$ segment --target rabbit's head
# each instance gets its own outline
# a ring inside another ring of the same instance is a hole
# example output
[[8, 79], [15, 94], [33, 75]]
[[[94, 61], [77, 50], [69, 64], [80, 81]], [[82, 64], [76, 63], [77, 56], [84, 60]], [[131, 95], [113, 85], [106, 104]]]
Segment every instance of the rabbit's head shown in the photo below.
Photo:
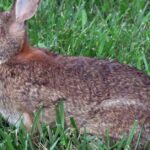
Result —
[[31, 18], [35, 13], [38, 7], [39, 3], [40, 0], [18, 0], [14, 1], [14, 4], [11, 10], [6, 12], [0, 12], [0, 64], [1, 64], [7, 61], [12, 57], [18, 53], [21, 49], [25, 39], [26, 31], [25, 21]]

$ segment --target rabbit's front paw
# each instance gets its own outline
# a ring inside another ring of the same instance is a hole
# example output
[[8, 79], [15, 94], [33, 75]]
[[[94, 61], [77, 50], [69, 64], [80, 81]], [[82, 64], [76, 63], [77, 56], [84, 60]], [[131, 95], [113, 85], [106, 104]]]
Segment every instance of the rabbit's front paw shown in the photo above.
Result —
[[25, 112], [23, 114], [23, 122], [27, 131], [28, 132], [29, 132], [32, 126], [33, 122], [33, 114], [32, 114]]

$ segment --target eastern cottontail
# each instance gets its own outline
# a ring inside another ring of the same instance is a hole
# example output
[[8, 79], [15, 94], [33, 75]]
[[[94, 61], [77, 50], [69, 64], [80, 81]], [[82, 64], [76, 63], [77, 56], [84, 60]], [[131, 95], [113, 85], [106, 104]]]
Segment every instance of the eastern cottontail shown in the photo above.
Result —
[[147, 143], [150, 139], [150, 77], [135, 69], [112, 61], [100, 60], [94, 58], [78, 57], [67, 57], [54, 54], [50, 52], [46, 52], [41, 49], [30, 47], [27, 39], [26, 32], [25, 21], [31, 18], [35, 14], [40, 0], [17, 0], [12, 9], [8, 12], [1, 12], [0, 15], [0, 93], [0, 112], [10, 123], [15, 124], [23, 113], [25, 126], [29, 129], [32, 123], [33, 112], [40, 106], [42, 105], [45, 113], [43, 119], [46, 122], [50, 123], [54, 121], [55, 117], [55, 106], [58, 101], [63, 98], [64, 99], [65, 107], [66, 122], [69, 123], [69, 117], [73, 116], [81, 130], [85, 127], [89, 132], [104, 135], [106, 130], [109, 129], [110, 135], [115, 138], [120, 138], [123, 132], [129, 132], [135, 120], [137, 120], [138, 124], [137, 134], [143, 126], [142, 140]]

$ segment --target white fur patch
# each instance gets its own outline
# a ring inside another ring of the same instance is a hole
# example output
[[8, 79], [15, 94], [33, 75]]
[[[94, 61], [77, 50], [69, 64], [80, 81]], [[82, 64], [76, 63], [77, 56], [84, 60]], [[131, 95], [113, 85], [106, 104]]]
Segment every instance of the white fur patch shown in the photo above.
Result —
[[144, 109], [147, 107], [145, 105], [138, 100], [136, 99], [122, 98], [115, 98], [117, 99], [113, 98], [115, 99], [106, 100], [102, 102], [100, 106], [104, 108], [105, 109], [110, 108], [114, 107], [112, 108], [129, 107], [130, 106], [139, 108], [139, 107]]
[[4, 60], [0, 60], [0, 65], [5, 63], [7, 61]]

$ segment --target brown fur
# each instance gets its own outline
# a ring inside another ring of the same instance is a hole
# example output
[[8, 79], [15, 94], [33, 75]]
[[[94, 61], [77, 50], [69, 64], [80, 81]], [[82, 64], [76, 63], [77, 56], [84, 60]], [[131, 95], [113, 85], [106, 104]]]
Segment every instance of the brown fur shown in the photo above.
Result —
[[[80, 57], [67, 57], [59, 55], [56, 55], [43, 49], [34, 48], [29, 46], [27, 39], [24, 34], [19, 38], [24, 40], [23, 44], [20, 44], [20, 39], [17, 45], [21, 45], [19, 49], [11, 46], [11, 55], [14, 50], [15, 56], [13, 54], [10, 59], [0, 65], [0, 111], [3, 116], [8, 119], [9, 123], [15, 124], [23, 113], [26, 127], [30, 128], [33, 116], [33, 112], [42, 105], [45, 113], [42, 119], [44, 122], [51, 123], [55, 120], [55, 112], [54, 110], [55, 106], [60, 99], [64, 99], [65, 107], [66, 122], [69, 126], [69, 118], [73, 116], [81, 130], [81, 131], [85, 128], [91, 133], [104, 135], [106, 130], [109, 129], [110, 135], [115, 138], [120, 138], [123, 134], [129, 132], [135, 120], [137, 121], [138, 125], [137, 134], [140, 131], [143, 125], [144, 130], [142, 136], [142, 142], [144, 143], [149, 142], [150, 138], [150, 77], [139, 71], [131, 67], [113, 61], [103, 60], [99, 60], [94, 58]], [[6, 44], [3, 49], [7, 50], [9, 46]], [[0, 51], [0, 57], [2, 54]], [[9, 42], [13, 41], [13, 39]]]

